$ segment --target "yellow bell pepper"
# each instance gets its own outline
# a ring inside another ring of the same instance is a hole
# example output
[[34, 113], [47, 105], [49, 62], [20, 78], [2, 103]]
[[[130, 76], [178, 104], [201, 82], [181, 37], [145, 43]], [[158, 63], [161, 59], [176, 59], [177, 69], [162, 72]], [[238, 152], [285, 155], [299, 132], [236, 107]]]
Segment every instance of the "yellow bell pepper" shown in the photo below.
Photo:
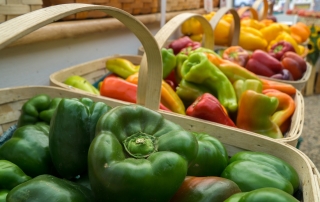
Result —
[[191, 18], [182, 23], [181, 28], [181, 33], [184, 35], [190, 36], [194, 35], [198, 35], [203, 33], [203, 30], [201, 24], [198, 20], [194, 18]]
[[290, 28], [287, 24], [279, 23], [278, 24], [282, 27], [283, 31], [284, 31], [290, 34], [291, 33]]
[[262, 50], [266, 50], [268, 44], [266, 40], [260, 31], [255, 29], [251, 27], [241, 27], [240, 31], [239, 44], [242, 48], [253, 51], [258, 49]]
[[278, 42], [281, 41], [286, 41], [290, 43], [294, 48], [297, 54], [301, 55], [302, 54], [303, 54], [298, 46], [298, 44], [292, 36], [286, 32], [284, 32], [284, 31], [280, 33], [275, 39], [270, 42], [268, 46], [268, 50], [270, 50], [272, 46], [273, 45]]
[[261, 29], [260, 30], [260, 31], [265, 39], [266, 39], [269, 44], [272, 40], [273, 40], [283, 31], [282, 26], [277, 23], [274, 23], [270, 25]]
[[251, 27], [256, 29], [259, 30], [265, 27], [265, 24], [262, 23], [256, 20], [249, 18], [245, 18], [247, 19], [242, 19], [241, 22], [241, 27]]

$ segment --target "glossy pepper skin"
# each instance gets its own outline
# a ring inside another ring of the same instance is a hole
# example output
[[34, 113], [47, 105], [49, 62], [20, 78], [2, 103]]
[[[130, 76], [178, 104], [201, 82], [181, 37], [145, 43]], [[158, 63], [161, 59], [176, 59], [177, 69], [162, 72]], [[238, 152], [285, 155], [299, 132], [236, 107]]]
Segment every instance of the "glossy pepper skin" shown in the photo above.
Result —
[[258, 75], [269, 77], [270, 77], [273, 75], [281, 72], [283, 68], [280, 61], [268, 54], [268, 53], [261, 50], [258, 50], [254, 51], [251, 57], [245, 67], [245, 68], [254, 73]]
[[183, 49], [187, 47], [192, 46], [195, 42], [191, 40], [189, 36], [184, 36], [182, 37], [177, 39], [171, 42], [168, 46], [168, 48], [172, 49], [175, 55], [176, 55]]
[[228, 154], [226, 149], [222, 143], [217, 139], [205, 133], [193, 133], [196, 138], [198, 142], [198, 151], [197, 156], [192, 162], [188, 169], [187, 175], [190, 176], [204, 177], [207, 176], [220, 176], [222, 172], [228, 164]]
[[[236, 127], [253, 132], [273, 138], [277, 139], [284, 137], [280, 129], [276, 123], [272, 122], [271, 117], [275, 112], [278, 106], [279, 102], [277, 98], [273, 97], [269, 97], [261, 93], [258, 93], [252, 90], [247, 90], [242, 93], [239, 103], [239, 107], [237, 116], [236, 121]], [[251, 108], [254, 106], [254, 109]]]
[[285, 93], [292, 96], [296, 94], [296, 88], [290, 84], [283, 83], [275, 81], [264, 79], [261, 78], [261, 79], [263, 86], [263, 90], [270, 89], [275, 89]]
[[249, 58], [249, 54], [246, 50], [239, 46], [232, 46], [225, 49], [225, 51], [223, 53], [222, 58], [228, 60], [237, 64], [243, 67], [245, 66]]
[[42, 120], [39, 118], [41, 112], [48, 109], [50, 107], [51, 99], [48, 95], [44, 94], [40, 94], [31, 98], [23, 105], [21, 110], [21, 114], [18, 120], [18, 127], [20, 127], [26, 125], [32, 125]]
[[129, 60], [124, 58], [117, 57], [115, 58], [111, 58], [106, 61], [106, 69], [116, 74], [122, 78], [126, 79], [129, 76], [139, 71], [140, 67], [139, 65], [135, 65], [130, 61]]
[[6, 202], [6, 197], [9, 191], [7, 190], [2, 189], [2, 191], [0, 188], [0, 202]]
[[278, 99], [279, 103], [275, 113], [271, 116], [271, 121], [277, 124], [280, 128], [283, 134], [284, 133], [289, 129], [290, 124], [285, 124], [289, 121], [290, 122], [293, 114], [295, 110], [295, 103], [292, 97], [287, 94], [277, 90], [273, 89], [267, 89], [269, 90], [264, 90], [262, 93], [270, 97], [275, 97]]
[[100, 118], [96, 130], [96, 136], [90, 146], [88, 157], [89, 170], [88, 170], [91, 187], [98, 201], [110, 201], [114, 202], [121, 201], [168, 201], [178, 189], [186, 176], [188, 164], [196, 157], [198, 149], [197, 141], [194, 135], [190, 132], [186, 131], [171, 121], [165, 119], [161, 114], [139, 105], [122, 105], [114, 108]]
[[260, 78], [255, 74], [245, 68], [227, 60], [225, 60], [214, 54], [207, 54], [207, 56], [211, 63], [217, 66], [227, 77], [230, 81], [232, 83], [233, 83], [238, 80], [254, 79], [258, 81], [260, 81]]
[[259, 30], [262, 34], [264, 38], [265, 39], [266, 39], [268, 43], [269, 43], [277, 37], [283, 30], [282, 26], [280, 24], [276, 23], [272, 23], [272, 24], [263, 28]]
[[240, 32], [239, 42], [239, 46], [240, 46], [246, 50], [254, 51], [258, 49], [261, 50], [266, 50], [268, 43], [260, 31], [251, 27], [241, 27]]
[[249, 192], [245, 192], [237, 193], [231, 196], [226, 200], [223, 202], [249, 202], [264, 201], [268, 201], [287, 202], [300, 202], [296, 198], [289, 194], [279, 189], [270, 187], [265, 187], [267, 188], [262, 188], [254, 190]]
[[0, 190], [10, 190], [14, 188], [16, 186], [31, 179], [32, 178], [28, 176], [23, 172], [24, 171], [15, 164], [9, 161], [5, 160], [0, 160], [0, 180], [1, 178], [0, 185]]
[[252, 90], [258, 93], [262, 93], [262, 87], [263, 89], [262, 83], [257, 80], [253, 79], [249, 79], [245, 80], [238, 80], [233, 83], [234, 88], [236, 92], [238, 101], [240, 101], [243, 92], [245, 92], [247, 90]]
[[17, 186], [10, 191], [7, 196], [7, 202], [14, 202], [18, 201], [25, 202], [29, 201], [36, 202], [53, 201], [76, 202], [91, 202], [95, 201], [92, 192], [87, 188], [74, 182], [63, 179], [58, 178], [50, 175], [40, 175], [24, 183]]
[[[100, 88], [100, 94], [103, 96], [120, 100], [133, 103], [136, 103], [137, 97], [137, 84], [131, 83], [115, 75], [111, 75], [107, 77], [103, 80], [103, 81]], [[170, 111], [172, 110], [170, 110], [161, 103], [160, 104], [159, 108], [163, 110]]]
[[[185, 114], [185, 108], [184, 104], [180, 98], [177, 94], [172, 88], [166, 81], [162, 80], [161, 89], [161, 103], [173, 112], [175, 112], [181, 114]], [[138, 73], [137, 73], [128, 77], [126, 80], [127, 81], [131, 83], [138, 84]]]
[[294, 52], [295, 52], [295, 50], [294, 48], [289, 42], [285, 41], [280, 41], [271, 46], [271, 48], [269, 50], [269, 54], [274, 57], [280, 61], [282, 57], [284, 54], [285, 53], [289, 51]]
[[73, 76], [68, 77], [63, 83], [67, 85], [71, 86], [75, 88], [80, 89], [87, 92], [98, 95], [100, 94], [98, 90], [88, 81], [84, 78], [80, 76], [76, 75], [71, 75]]
[[179, 189], [171, 199], [170, 202], [205, 202], [209, 201], [216, 202], [222, 202], [231, 196], [237, 193], [241, 192], [237, 184], [230, 180], [223, 178], [214, 176], [200, 177], [191, 176], [187, 176]]
[[[27, 125], [16, 129], [11, 139], [5, 142], [0, 148], [0, 159], [5, 159], [15, 164], [21, 168], [28, 176], [33, 177], [43, 174], [50, 174], [54, 172], [54, 168], [52, 162], [49, 147], [48, 129], [43, 129], [44, 126], [32, 125]], [[50, 126], [45, 126], [48, 128]]]
[[260, 188], [267, 187], [271, 187], [278, 188], [292, 195], [299, 187], [299, 177], [295, 169], [289, 164], [281, 159], [263, 152], [241, 151], [232, 156], [229, 161], [229, 165], [227, 167], [223, 172], [221, 176], [231, 180], [238, 184], [238, 185], [243, 192], [250, 191]]
[[161, 50], [163, 66], [163, 76], [162, 74], [163, 79], [166, 79], [173, 69], [175, 68], [176, 64], [176, 57], [174, 53], [173, 54], [173, 49], [162, 48]]
[[201, 85], [186, 81], [187, 80], [182, 79], [177, 87], [176, 92], [178, 96], [182, 99], [186, 107], [188, 107], [199, 97], [205, 93], [209, 93], [211, 91], [206, 87]]
[[237, 127], [236, 126], [227, 113], [219, 101], [216, 97], [209, 93], [204, 93], [204, 94], [200, 96], [187, 108], [186, 113], [189, 117], [190, 116], [210, 121], [214, 122], [233, 127]]
[[299, 55], [293, 52], [287, 52], [282, 56], [281, 61], [283, 68], [287, 69], [291, 74], [294, 80], [298, 80], [302, 78], [307, 68], [307, 65], [305, 60]]
[[40, 119], [44, 121], [48, 124], [50, 125], [50, 122], [53, 115], [58, 105], [62, 99], [57, 97], [58, 98], [53, 98], [51, 101], [50, 105], [49, 105], [48, 109], [41, 111], [39, 115]]
[[[90, 143], [90, 129], [89, 125], [90, 119], [90, 113], [88, 107], [80, 101], [76, 99], [71, 99], [63, 98], [57, 108], [54, 115], [53, 115], [49, 133], [49, 147], [52, 158], [53, 163], [58, 173], [64, 178], [69, 179], [81, 174], [87, 170], [87, 154]], [[72, 124], [69, 122], [72, 121]]]
[[182, 72], [183, 78], [187, 81], [202, 85], [208, 88], [217, 95], [217, 97], [220, 102], [227, 110], [227, 111], [234, 112], [237, 110], [237, 101], [235, 92], [231, 83], [228, 79], [215, 65], [210, 62], [205, 53], [200, 52], [196, 52], [191, 54], [188, 58], [183, 64], [182, 68]]

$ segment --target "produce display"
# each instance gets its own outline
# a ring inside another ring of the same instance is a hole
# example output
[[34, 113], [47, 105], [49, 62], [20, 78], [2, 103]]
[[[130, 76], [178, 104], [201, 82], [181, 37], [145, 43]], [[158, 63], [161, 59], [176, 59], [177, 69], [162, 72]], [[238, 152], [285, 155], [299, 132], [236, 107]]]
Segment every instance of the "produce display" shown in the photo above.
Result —
[[[240, 47], [232, 47], [223, 54], [228, 56], [225, 59], [213, 51], [202, 47], [194, 48], [189, 37], [185, 36], [181, 38], [173, 41], [169, 45], [170, 48], [162, 48], [163, 72], [163, 79], [161, 89], [160, 109], [217, 123], [232, 127], [238, 128], [253, 132], [273, 138], [283, 138], [290, 127], [292, 115], [295, 113], [295, 106], [294, 97], [296, 93], [296, 89], [291, 85], [259, 78], [254, 72], [258, 70], [262, 73], [271, 71], [270, 75], [286, 73], [286, 75], [291, 76], [290, 72], [283, 68], [282, 63], [267, 53], [257, 49], [251, 56], [245, 50]], [[132, 71], [138, 68], [128, 60], [121, 58], [112, 58], [106, 61], [106, 67], [110, 72], [99, 85], [100, 95], [132, 103], [136, 103], [138, 76], [138, 72]], [[298, 55], [289, 55], [290, 52], [285, 52], [283, 57], [289, 69], [292, 62], [291, 58]], [[246, 68], [236, 64], [247, 60]], [[276, 64], [272, 70], [264, 69], [269, 67], [272, 62]], [[86, 81], [84, 85], [93, 85]], [[265, 60], [257, 60], [263, 56]], [[297, 66], [292, 65], [292, 69]], [[240, 55], [237, 54], [239, 49]], [[249, 71], [250, 67], [253, 71]]]
[[[25, 102], [16, 128], [12, 132], [11, 137], [0, 146], [0, 180], [0, 201], [12, 202], [17, 201], [110, 201], [114, 202], [137, 201], [185, 202], [190, 201], [250, 201], [250, 197], [257, 197], [260, 201], [275, 200], [300, 201], [300, 179], [295, 169], [289, 164], [279, 158], [263, 152], [240, 151], [230, 156], [223, 144], [216, 138], [206, 133], [187, 131], [179, 125], [164, 118], [160, 113], [136, 104], [118, 106], [112, 108], [102, 102], [96, 102], [87, 97], [77, 98], [50, 97], [45, 94], [38, 94]], [[49, 111], [50, 115], [43, 120], [43, 114]], [[42, 156], [46, 159], [38, 163]], [[16, 156], [20, 156], [20, 160], [16, 160]]]

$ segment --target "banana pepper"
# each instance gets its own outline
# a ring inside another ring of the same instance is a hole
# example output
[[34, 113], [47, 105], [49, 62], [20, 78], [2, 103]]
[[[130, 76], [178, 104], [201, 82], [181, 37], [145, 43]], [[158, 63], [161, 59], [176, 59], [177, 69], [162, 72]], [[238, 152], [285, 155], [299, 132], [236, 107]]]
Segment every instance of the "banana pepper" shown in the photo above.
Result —
[[88, 81], [84, 78], [80, 76], [76, 75], [71, 75], [73, 76], [68, 77], [63, 83], [67, 85], [71, 86], [75, 88], [80, 89], [87, 92], [94, 94], [99, 95], [99, 91]]
[[[185, 114], [185, 108], [184, 104], [180, 98], [177, 94], [168, 83], [163, 80], [162, 82], [161, 89], [161, 103], [172, 111], [181, 114]], [[127, 81], [134, 84], [138, 84], [138, 73], [137, 73], [128, 77], [126, 80]]]
[[244, 49], [253, 51], [257, 49], [266, 50], [268, 45], [268, 43], [267, 41], [262, 34], [261, 31], [258, 30], [251, 27], [241, 27], [240, 32], [239, 42], [239, 46], [243, 47]]
[[139, 65], [135, 65], [130, 61], [124, 58], [117, 57], [115, 58], [111, 58], [106, 61], [106, 69], [107, 69], [112, 72], [125, 79], [129, 76], [139, 71], [140, 67]]
[[229, 80], [217, 66], [210, 62], [206, 54], [201, 52], [193, 52], [183, 64], [181, 72], [184, 79], [187, 81], [191, 82], [205, 86], [211, 90], [216, 96], [222, 105], [230, 112], [235, 112], [238, 108], [236, 95], [232, 84]]

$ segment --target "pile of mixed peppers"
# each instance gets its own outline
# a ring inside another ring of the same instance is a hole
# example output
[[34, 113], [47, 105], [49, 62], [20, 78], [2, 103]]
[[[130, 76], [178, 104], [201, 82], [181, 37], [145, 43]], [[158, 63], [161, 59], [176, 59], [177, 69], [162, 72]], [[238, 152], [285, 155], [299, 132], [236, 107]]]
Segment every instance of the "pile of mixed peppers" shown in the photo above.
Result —
[[[163, 74], [160, 109], [198, 118], [250, 131], [273, 138], [283, 138], [290, 127], [292, 114], [295, 112], [295, 104], [294, 97], [296, 93], [296, 89], [291, 85], [268, 80], [260, 78], [249, 70], [229, 60], [224, 59], [213, 51], [202, 47], [196, 42], [187, 37], [183, 37], [172, 42], [168, 48], [162, 48]], [[79, 84], [75, 85], [71, 82], [80, 82], [83, 90], [94, 89], [89, 91], [96, 94], [129, 102], [136, 103], [138, 77], [139, 65], [135, 65], [123, 58], [111, 58], [106, 61], [106, 68], [113, 73], [105, 77], [98, 87], [99, 91], [92, 86], [88, 81], [78, 76], [73, 76], [67, 79], [65, 83], [75, 87], [80, 87]]]
[[[97, 102], [85, 97], [79, 98], [52, 98], [45, 94], [40, 94], [31, 98], [23, 105], [17, 125], [11, 132], [6, 141], [0, 142], [0, 202], [41, 202], [45, 201], [90, 202], [98, 201], [109, 202], [139, 202], [143, 201], [166, 202], [210, 201], [221, 202], [280, 201], [297, 202], [301, 199], [300, 182], [299, 176], [295, 169], [288, 163], [274, 156], [263, 152], [241, 151], [230, 157], [224, 145], [211, 134], [192, 132], [184, 130], [181, 126], [164, 118], [160, 113], [136, 104], [119, 106], [112, 108], [102, 102]], [[251, 91], [255, 96], [259, 96], [257, 92]]]

